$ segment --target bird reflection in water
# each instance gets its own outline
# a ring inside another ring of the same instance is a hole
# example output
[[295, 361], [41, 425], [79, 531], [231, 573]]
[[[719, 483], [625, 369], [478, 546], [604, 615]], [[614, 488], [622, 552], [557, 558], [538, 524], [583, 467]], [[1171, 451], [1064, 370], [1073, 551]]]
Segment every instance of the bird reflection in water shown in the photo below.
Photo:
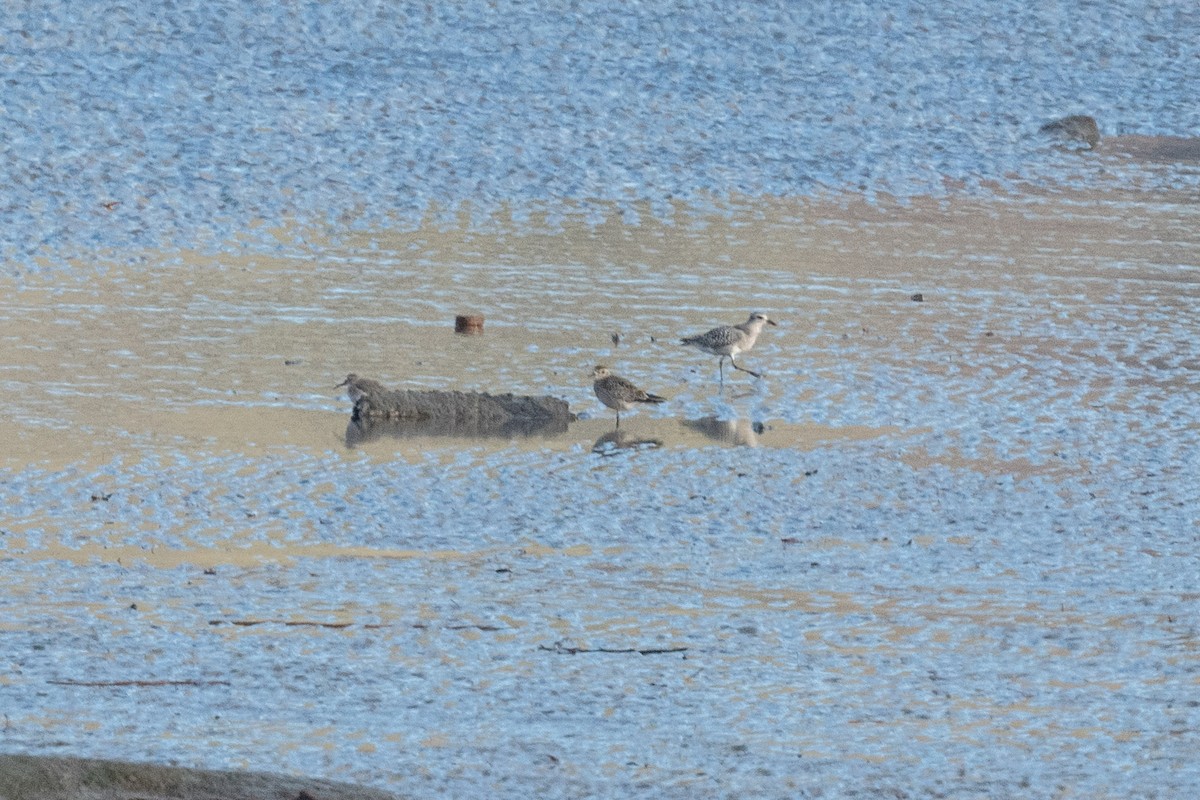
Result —
[[682, 420], [681, 424], [690, 430], [695, 431], [714, 441], [737, 446], [758, 447], [758, 436], [766, 430], [764, 423], [742, 419], [734, 420], [724, 420], [714, 417], [705, 417], [700, 419], [690, 420]]
[[638, 436], [619, 429], [615, 429], [599, 437], [595, 442], [592, 449], [593, 452], [602, 455], [611, 455], [624, 450], [662, 447], [663, 442], [659, 439]]

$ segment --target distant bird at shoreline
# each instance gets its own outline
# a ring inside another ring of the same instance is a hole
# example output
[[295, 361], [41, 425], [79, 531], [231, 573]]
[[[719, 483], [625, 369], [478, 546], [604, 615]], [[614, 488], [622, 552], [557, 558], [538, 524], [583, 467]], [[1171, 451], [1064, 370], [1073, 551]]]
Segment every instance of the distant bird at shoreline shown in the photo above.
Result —
[[1068, 116], [1042, 125], [1039, 130], [1043, 134], [1054, 136], [1066, 143], [1085, 143], [1090, 151], [1097, 148], [1102, 138], [1096, 121], [1093, 117], [1081, 114]]
[[617, 427], [619, 428], [620, 412], [629, 410], [637, 404], [656, 404], [665, 402], [666, 398], [647, 392], [626, 379], [612, 374], [609, 368], [603, 365], [597, 365], [591, 374], [594, 379], [593, 388], [598, 399], [606, 406], [615, 410]]
[[702, 351], [719, 357], [719, 377], [723, 385], [723, 361], [727, 356], [735, 369], [746, 372], [757, 378], [761, 378], [761, 374], [745, 368], [737, 364], [735, 358], [738, 354], [751, 350], [765, 325], [778, 325], [763, 313], [753, 313], [746, 322], [739, 325], [716, 327], [702, 334], [682, 338], [681, 344], [694, 347]]

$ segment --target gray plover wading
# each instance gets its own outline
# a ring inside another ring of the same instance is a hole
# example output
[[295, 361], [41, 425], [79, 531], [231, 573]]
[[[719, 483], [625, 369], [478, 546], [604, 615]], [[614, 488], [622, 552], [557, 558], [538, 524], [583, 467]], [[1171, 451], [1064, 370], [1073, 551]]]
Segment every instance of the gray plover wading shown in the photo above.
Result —
[[685, 337], [680, 341], [684, 345], [691, 346], [710, 354], [719, 356], [719, 372], [720, 380], [723, 385], [723, 363], [725, 356], [729, 358], [734, 368], [760, 378], [761, 374], [745, 368], [737, 364], [735, 359], [736, 355], [751, 350], [765, 325], [774, 325], [778, 324], [761, 313], [753, 313], [746, 322], [739, 325], [717, 327], [696, 336]]
[[335, 388], [339, 388], [346, 387], [347, 394], [353, 403], [355, 403], [364, 396], [371, 393], [379, 393], [386, 392], [386, 388], [382, 384], [375, 380], [358, 377], [355, 373], [350, 373], [342, 383], [338, 384]]
[[598, 399], [606, 406], [616, 411], [617, 428], [619, 428], [620, 412], [629, 410], [637, 404], [656, 404], [664, 402], [666, 398], [647, 392], [626, 379], [612, 374], [608, 367], [598, 364], [591, 373], [594, 379], [593, 388]]

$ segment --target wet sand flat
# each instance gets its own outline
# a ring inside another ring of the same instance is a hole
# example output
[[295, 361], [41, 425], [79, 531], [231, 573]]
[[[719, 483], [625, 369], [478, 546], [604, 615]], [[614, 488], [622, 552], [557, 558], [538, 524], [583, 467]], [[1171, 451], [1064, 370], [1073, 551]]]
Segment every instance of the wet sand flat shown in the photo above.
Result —
[[[686, 399], [688, 411], [713, 410], [706, 391], [716, 361], [676, 346], [678, 335], [742, 319], [747, 309], [767, 308], [784, 320], [747, 358], [772, 371], [773, 415], [791, 422], [810, 421], [799, 399], [832, 370], [913, 357], [933, 341], [942, 346], [947, 359], [921, 368], [970, 370], [989, 353], [1034, 352], [1059, 366], [1093, 343], [1053, 337], [1049, 322], [1066, 319], [1078, 328], [1105, 314], [1138, 320], [1185, 315], [1195, 295], [1195, 213], [1188, 197], [1096, 194], [991, 201], [884, 203], [762, 203], [731, 209], [726, 216], [694, 217], [680, 208], [671, 224], [589, 226], [571, 218], [547, 233], [470, 232], [440, 223], [411, 233], [382, 233], [299, 249], [294, 257], [152, 256], [132, 266], [78, 264], [76, 271], [7, 277], [0, 338], [6, 345], [7, 466], [35, 465], [62, 444], [75, 453], [111, 455], [158, 439], [233, 449], [284, 444], [320, 451], [336, 446], [344, 431], [326, 415], [349, 405], [332, 387], [351, 369], [398, 386], [555, 394], [579, 410], [599, 412], [584, 372], [595, 359], [609, 359]], [[486, 336], [455, 336], [452, 317], [466, 308], [486, 314]], [[1181, 341], [1147, 342], [1164, 366], [1154, 376], [1164, 378], [1173, 359], [1193, 364]], [[1137, 342], [1094, 343], [1136, 350]], [[1113, 364], [1142, 355], [1111, 353]], [[731, 395], [756, 386], [739, 379]]]
[[[415, 231], [288, 239], [276, 257], [181, 254], [3, 278], [0, 491], [4, 622], [11, 667], [1, 677], [8, 749], [302, 774], [371, 785], [406, 796], [807, 796], [837, 785], [843, 794], [1170, 796], [1195, 783], [1195, 648], [1196, 438], [1197, 205], [1185, 196], [1101, 191], [948, 201], [750, 201], [717, 214], [678, 207], [672, 220], [592, 227], [575, 218], [475, 229], [447, 219]], [[564, 433], [516, 438], [397, 429], [360, 440], [348, 435], [350, 402], [333, 388], [351, 370], [396, 386], [559, 395], [582, 417]], [[716, 360], [676, 345], [677, 338], [760, 310], [780, 320], [743, 359], [765, 377], [733, 376], [719, 389]], [[623, 417], [618, 437], [586, 374], [603, 362], [670, 401]], [[455, 335], [455, 313], [484, 314], [483, 336]]]

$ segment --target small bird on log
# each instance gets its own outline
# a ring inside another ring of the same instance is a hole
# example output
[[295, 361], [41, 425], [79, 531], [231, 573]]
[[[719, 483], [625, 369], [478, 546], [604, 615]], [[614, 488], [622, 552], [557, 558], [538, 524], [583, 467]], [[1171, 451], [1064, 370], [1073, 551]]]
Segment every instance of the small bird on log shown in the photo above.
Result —
[[362, 378], [351, 372], [342, 383], [338, 384], [335, 388], [346, 387], [347, 394], [352, 402], [356, 403], [361, 398], [369, 394], [382, 394], [388, 390], [376, 380]]

